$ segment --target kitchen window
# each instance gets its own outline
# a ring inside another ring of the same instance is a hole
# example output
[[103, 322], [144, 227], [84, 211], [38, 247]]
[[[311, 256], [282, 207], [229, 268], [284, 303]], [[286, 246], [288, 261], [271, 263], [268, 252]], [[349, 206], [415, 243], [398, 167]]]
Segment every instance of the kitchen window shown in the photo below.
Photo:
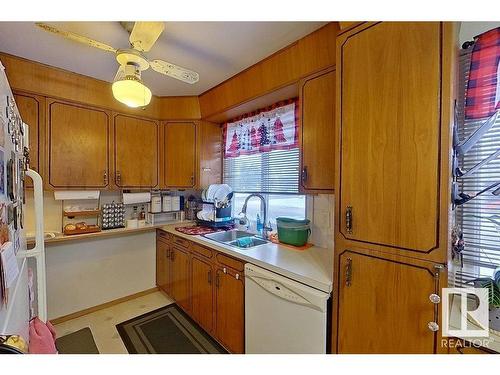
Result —
[[[463, 234], [465, 245], [462, 255], [463, 266], [459, 265], [451, 281], [455, 286], [464, 286], [466, 282], [479, 276], [491, 277], [496, 267], [500, 267], [500, 196], [492, 195], [494, 188], [456, 208], [456, 224]], [[457, 105], [459, 139], [464, 140], [486, 121], [489, 114], [480, 118], [465, 115], [468, 107], [477, 98], [466, 98], [471, 66], [473, 45], [462, 50], [460, 55], [459, 72], [460, 76], [459, 85], [459, 99]], [[490, 130], [486, 132], [475, 146], [459, 159], [459, 164], [463, 170], [468, 170], [500, 149], [500, 115]], [[496, 157], [474, 173], [464, 177], [458, 178], [458, 187], [460, 192], [471, 194], [500, 181], [500, 158]], [[500, 86], [496, 71], [488, 79], [492, 82], [497, 82], [497, 93]], [[486, 89], [479, 87], [482, 91], [479, 100], [484, 100]], [[500, 58], [500, 53], [496, 55], [497, 66]], [[476, 102], [473, 110], [479, 107]]]
[[[285, 102], [278, 103], [273, 106], [244, 116], [238, 119], [228, 122], [224, 127], [224, 162], [223, 175], [224, 183], [229, 184], [235, 192], [233, 208], [235, 216], [241, 211], [245, 198], [251, 193], [262, 193], [266, 199], [268, 211], [268, 218], [275, 227], [276, 217], [285, 216], [303, 219], [306, 215], [305, 196], [299, 193], [299, 176], [300, 152], [298, 143], [297, 100], [293, 99]], [[248, 218], [255, 222], [260, 203], [258, 199], [251, 199], [248, 204]]]

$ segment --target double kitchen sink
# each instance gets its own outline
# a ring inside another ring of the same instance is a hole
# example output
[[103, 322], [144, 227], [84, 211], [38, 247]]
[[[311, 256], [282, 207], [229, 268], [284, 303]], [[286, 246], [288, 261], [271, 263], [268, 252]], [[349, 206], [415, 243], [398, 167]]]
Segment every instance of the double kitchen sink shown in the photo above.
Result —
[[206, 238], [223, 244], [235, 247], [241, 249], [248, 249], [257, 246], [269, 243], [269, 241], [265, 240], [257, 235], [253, 233], [239, 230], [230, 230], [232, 231], [210, 233], [202, 236]]

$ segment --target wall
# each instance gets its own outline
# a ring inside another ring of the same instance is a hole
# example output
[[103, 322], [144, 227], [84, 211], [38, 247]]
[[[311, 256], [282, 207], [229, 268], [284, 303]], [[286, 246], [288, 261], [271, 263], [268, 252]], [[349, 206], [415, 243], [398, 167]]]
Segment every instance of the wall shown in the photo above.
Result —
[[142, 233], [125, 235], [116, 237], [70, 242], [66, 242], [50, 244], [46, 248], [48, 319], [53, 319], [155, 287], [155, 262], [156, 252], [155, 231]]
[[308, 195], [306, 198], [306, 202], [307, 218], [311, 220], [311, 233], [310, 242], [317, 246], [334, 250], [334, 229], [333, 225], [334, 211], [334, 195], [328, 194], [319, 194], [317, 195]]

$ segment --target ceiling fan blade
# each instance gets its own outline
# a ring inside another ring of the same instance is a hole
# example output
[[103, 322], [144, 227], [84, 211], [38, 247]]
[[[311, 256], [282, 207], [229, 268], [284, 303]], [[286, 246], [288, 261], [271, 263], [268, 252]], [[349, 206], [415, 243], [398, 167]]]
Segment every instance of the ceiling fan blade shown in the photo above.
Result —
[[35, 25], [47, 31], [81, 43], [110, 52], [116, 53], [116, 49], [106, 44], [72, 32], [61, 30], [57, 28], [44, 23], [40, 23], [36, 22]]
[[165, 26], [164, 22], [135, 22], [134, 26], [130, 35], [129, 41], [133, 48], [138, 50], [142, 52], [146, 52], [150, 50], [159, 37], [163, 31]]
[[193, 71], [189, 70], [168, 62], [161, 60], [153, 60], [149, 61], [151, 68], [157, 72], [161, 73], [184, 82], [192, 84], [198, 82], [199, 78], [199, 74]]

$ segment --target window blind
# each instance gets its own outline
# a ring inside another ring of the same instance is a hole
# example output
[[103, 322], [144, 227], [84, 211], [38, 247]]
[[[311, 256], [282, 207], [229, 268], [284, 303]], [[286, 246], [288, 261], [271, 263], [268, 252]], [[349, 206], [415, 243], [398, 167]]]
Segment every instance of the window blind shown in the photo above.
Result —
[[232, 187], [235, 192], [248, 193], [257, 192], [279, 194], [295, 194], [299, 192], [299, 149], [296, 148], [288, 150], [276, 150], [250, 155], [244, 155], [234, 158], [228, 158], [224, 159], [224, 182]]
[[[500, 198], [488, 192], [456, 208], [456, 223], [462, 230], [466, 247], [463, 252], [463, 267], [456, 271], [452, 283], [457, 286], [464, 286], [465, 282], [479, 276], [491, 276], [495, 268], [500, 266], [500, 227], [490, 219], [500, 222]], [[464, 114], [465, 96], [469, 75], [472, 47], [461, 51], [459, 65], [459, 99], [457, 104], [458, 114], [458, 133], [461, 140], [467, 137], [486, 120], [466, 120]], [[470, 151], [463, 156], [459, 162], [462, 169], [467, 170], [486, 158], [500, 147], [500, 117], [494, 125]], [[500, 158], [496, 158], [481, 168], [474, 174], [458, 179], [459, 185], [459, 190], [471, 194], [495, 182], [500, 181]]]

